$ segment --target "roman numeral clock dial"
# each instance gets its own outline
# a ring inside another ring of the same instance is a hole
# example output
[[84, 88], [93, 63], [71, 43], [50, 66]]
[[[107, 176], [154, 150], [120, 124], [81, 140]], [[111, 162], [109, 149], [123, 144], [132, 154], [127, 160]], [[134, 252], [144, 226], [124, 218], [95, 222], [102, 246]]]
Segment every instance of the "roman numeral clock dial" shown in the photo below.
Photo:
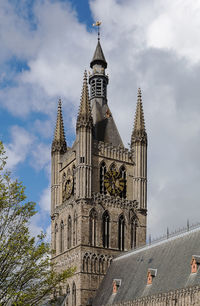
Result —
[[112, 169], [107, 172], [106, 172], [104, 180], [104, 184], [106, 189], [111, 196], [118, 196], [122, 193], [124, 189], [125, 183], [124, 179], [122, 178], [120, 172], [117, 171], [113, 169]]

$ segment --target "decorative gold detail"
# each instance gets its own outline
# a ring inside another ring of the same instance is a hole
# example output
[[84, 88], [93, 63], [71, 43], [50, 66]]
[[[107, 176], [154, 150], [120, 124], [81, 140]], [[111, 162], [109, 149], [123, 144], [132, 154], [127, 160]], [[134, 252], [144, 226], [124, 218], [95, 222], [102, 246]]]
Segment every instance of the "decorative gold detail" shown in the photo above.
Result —
[[120, 172], [119, 172], [114, 169], [112, 169], [107, 172], [106, 172], [104, 180], [104, 184], [106, 189], [111, 196], [119, 196], [122, 191], [123, 191], [125, 186], [125, 182], [123, 178], [121, 176]]
[[71, 195], [73, 190], [73, 177], [70, 175], [68, 175], [63, 182], [63, 201], [67, 200]]

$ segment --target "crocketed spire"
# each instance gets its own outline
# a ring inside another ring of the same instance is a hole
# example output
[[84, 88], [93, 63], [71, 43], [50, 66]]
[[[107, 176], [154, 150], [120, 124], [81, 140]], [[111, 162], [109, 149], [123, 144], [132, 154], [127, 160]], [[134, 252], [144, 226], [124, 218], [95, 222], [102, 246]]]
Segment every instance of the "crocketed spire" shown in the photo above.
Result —
[[99, 64], [103, 66], [106, 70], [107, 66], [107, 62], [106, 62], [104, 54], [99, 40], [98, 40], [95, 52], [92, 60], [90, 64], [90, 66], [92, 69], [95, 64]]
[[77, 129], [82, 126], [87, 126], [92, 127], [93, 123], [92, 115], [91, 110], [89, 98], [88, 88], [87, 77], [87, 72], [85, 69], [83, 81], [83, 85], [81, 99], [79, 110], [79, 114], [78, 114], [76, 127]]
[[138, 94], [136, 111], [135, 116], [134, 126], [131, 139], [131, 145], [136, 142], [138, 141], [147, 142], [147, 134], [145, 128], [144, 111], [143, 113], [142, 97], [141, 90], [142, 89], [138, 88]]
[[57, 117], [56, 126], [54, 134], [54, 138], [52, 144], [52, 152], [57, 151], [61, 152], [62, 153], [66, 152], [67, 148], [67, 146], [65, 138], [64, 127], [62, 113], [62, 106], [61, 99], [59, 99], [58, 104]]

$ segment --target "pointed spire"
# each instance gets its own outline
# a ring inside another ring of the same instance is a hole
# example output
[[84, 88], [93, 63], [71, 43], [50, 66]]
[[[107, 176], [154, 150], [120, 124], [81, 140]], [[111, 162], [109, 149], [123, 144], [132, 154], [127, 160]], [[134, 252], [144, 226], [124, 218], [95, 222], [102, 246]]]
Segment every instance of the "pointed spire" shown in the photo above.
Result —
[[59, 99], [58, 104], [57, 117], [56, 126], [54, 134], [54, 138], [52, 144], [52, 152], [56, 151], [60, 151], [62, 153], [66, 152], [67, 148], [67, 146], [65, 138], [64, 128], [62, 112], [62, 106], [61, 99]]
[[92, 127], [93, 123], [92, 115], [91, 110], [89, 98], [88, 86], [87, 79], [87, 72], [85, 69], [83, 81], [83, 85], [81, 99], [79, 110], [79, 113], [77, 119], [77, 123], [76, 128], [78, 128], [82, 126], [87, 126]]
[[95, 52], [92, 60], [90, 64], [90, 66], [92, 69], [95, 64], [99, 64], [103, 66], [106, 70], [107, 66], [107, 63], [105, 59], [105, 58], [100, 42], [99, 38], [98, 40]]
[[144, 111], [143, 113], [142, 97], [141, 90], [142, 89], [138, 88], [138, 94], [136, 111], [135, 116], [134, 126], [131, 139], [131, 145], [136, 142], [141, 141], [147, 143], [147, 134], [145, 128]]

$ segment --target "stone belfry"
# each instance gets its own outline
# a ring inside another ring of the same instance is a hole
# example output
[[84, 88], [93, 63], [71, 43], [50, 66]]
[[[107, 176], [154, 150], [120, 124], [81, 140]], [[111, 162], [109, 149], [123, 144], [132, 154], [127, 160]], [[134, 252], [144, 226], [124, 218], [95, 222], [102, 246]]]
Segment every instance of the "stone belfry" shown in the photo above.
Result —
[[[107, 101], [107, 88], [109, 80], [106, 73], [107, 63], [99, 39], [90, 65], [91, 71], [88, 78], [86, 71], [84, 74], [82, 91], [76, 126], [76, 138], [72, 147], [67, 146], [65, 138], [61, 104], [59, 99], [56, 126], [52, 147], [51, 201], [52, 237], [53, 261], [57, 262], [57, 269], [61, 270], [71, 266], [76, 266], [76, 272], [68, 281], [59, 292], [65, 297], [65, 305], [92, 305], [92, 299], [114, 257], [122, 252], [144, 245], [146, 241], [146, 221], [147, 205], [146, 201], [147, 135], [145, 130], [144, 117], [140, 89], [138, 93], [138, 98], [133, 132], [132, 132], [130, 149], [125, 148], [119, 133]], [[89, 81], [90, 93], [88, 87]]]

